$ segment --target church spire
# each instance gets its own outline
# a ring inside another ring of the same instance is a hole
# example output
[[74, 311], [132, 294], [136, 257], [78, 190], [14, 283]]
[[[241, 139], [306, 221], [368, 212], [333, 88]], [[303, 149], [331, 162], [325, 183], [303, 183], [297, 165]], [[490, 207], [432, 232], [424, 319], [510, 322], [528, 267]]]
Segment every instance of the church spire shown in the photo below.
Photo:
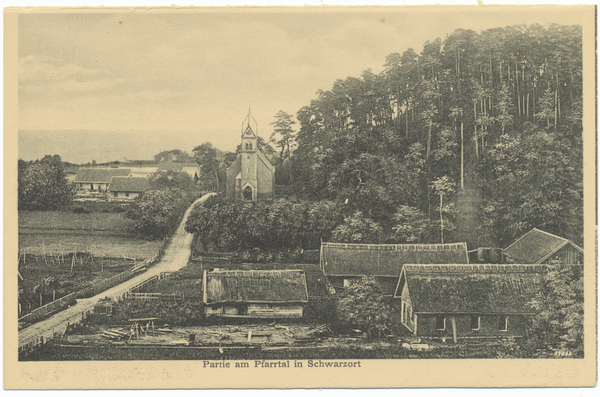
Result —
[[[257, 123], [255, 119], [251, 113], [251, 108], [249, 104], [248, 116], [247, 114], [246, 118], [243, 120], [242, 125], [242, 136], [245, 135], [257, 135], [258, 131], [258, 127]], [[251, 125], [251, 121], [253, 121], [254, 126], [254, 130]], [[250, 133], [247, 132], [250, 131]]]

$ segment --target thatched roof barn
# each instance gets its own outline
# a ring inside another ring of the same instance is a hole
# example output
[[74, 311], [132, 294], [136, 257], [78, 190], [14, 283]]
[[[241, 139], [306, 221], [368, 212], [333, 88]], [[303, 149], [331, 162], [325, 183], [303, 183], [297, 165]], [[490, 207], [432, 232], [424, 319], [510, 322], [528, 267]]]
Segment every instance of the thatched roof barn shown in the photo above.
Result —
[[534, 228], [521, 237], [508, 247], [502, 251], [504, 257], [506, 262], [518, 263], [535, 264], [549, 263], [553, 259], [558, 259], [567, 264], [583, 264], [583, 249], [578, 246], [571, 241], [561, 237]]
[[149, 183], [147, 178], [143, 177], [124, 177], [118, 176], [112, 178], [110, 183], [107, 189], [109, 193], [109, 198], [114, 199], [133, 199], [139, 197], [139, 195], [149, 189]]
[[108, 186], [110, 184], [112, 177], [119, 176], [127, 177], [130, 173], [130, 169], [120, 168], [80, 168], [77, 173], [73, 181], [73, 183], [78, 191], [90, 192], [101, 191], [106, 191]]
[[205, 271], [203, 279], [203, 300], [206, 305], [206, 314], [235, 317], [302, 317], [302, 304], [309, 302], [305, 275], [303, 270], [254, 270], [250, 271], [232, 270], [216, 271]]
[[[468, 336], [522, 335], [525, 331], [524, 317], [535, 313], [529, 302], [539, 293], [545, 270], [545, 265], [499, 265], [495, 264], [477, 265], [454, 264], [448, 265], [416, 265], [410, 264], [403, 267], [394, 296], [399, 299], [402, 305], [402, 323], [417, 335], [428, 336], [442, 336], [453, 333]], [[451, 318], [454, 323], [452, 327], [447, 327], [446, 320]]]
[[398, 277], [404, 264], [410, 263], [421, 264], [468, 263], [468, 256], [466, 243], [441, 244], [358, 244], [336, 243], [322, 243], [321, 250], [321, 268], [326, 276], [344, 276], [353, 277], [367, 275], [389, 277]]

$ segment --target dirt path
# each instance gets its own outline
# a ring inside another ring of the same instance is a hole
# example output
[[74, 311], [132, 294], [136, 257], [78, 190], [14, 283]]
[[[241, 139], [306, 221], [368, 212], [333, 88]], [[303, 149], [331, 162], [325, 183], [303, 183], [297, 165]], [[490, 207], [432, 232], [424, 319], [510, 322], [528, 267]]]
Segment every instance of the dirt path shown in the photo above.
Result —
[[203, 202], [215, 193], [205, 195], [193, 203], [186, 212], [168, 247], [162, 260], [147, 271], [112, 288], [90, 298], [77, 300], [77, 304], [46, 319], [19, 331], [19, 346], [32, 342], [41, 336], [48, 338], [54, 331], [62, 332], [68, 323], [73, 323], [80, 319], [83, 313], [93, 308], [100, 299], [105, 297], [114, 298], [122, 295], [139, 284], [163, 272], [176, 271], [187, 265], [191, 252], [191, 247], [193, 235], [185, 231], [185, 223], [195, 204]]

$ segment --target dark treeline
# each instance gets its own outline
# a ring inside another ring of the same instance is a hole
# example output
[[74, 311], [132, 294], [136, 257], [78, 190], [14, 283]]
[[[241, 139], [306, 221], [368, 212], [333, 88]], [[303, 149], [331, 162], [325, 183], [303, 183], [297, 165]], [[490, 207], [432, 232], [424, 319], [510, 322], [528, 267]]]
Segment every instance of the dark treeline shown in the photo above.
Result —
[[[296, 186], [312, 199], [345, 203], [348, 215], [357, 211], [390, 231], [399, 205], [414, 208], [452, 229], [452, 220], [466, 217], [455, 204], [462, 190], [478, 196], [477, 232], [491, 244], [504, 247], [533, 226], [582, 243], [582, 36], [580, 26], [532, 25], [490, 29], [479, 34], [471, 30], [457, 30], [445, 39], [426, 42], [420, 55], [410, 48], [402, 54], [389, 54], [381, 74], [365, 71], [360, 78], [349, 77], [335, 82], [331, 90], [317, 92], [317, 98], [296, 113], [299, 124], [293, 163]], [[446, 241], [453, 240], [450, 231]]]

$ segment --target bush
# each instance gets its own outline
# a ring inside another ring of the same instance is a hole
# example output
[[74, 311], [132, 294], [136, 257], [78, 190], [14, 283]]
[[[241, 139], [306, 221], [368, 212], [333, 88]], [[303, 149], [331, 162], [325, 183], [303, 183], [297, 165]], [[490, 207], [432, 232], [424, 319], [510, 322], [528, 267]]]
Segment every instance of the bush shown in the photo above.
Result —
[[78, 206], [73, 209], [73, 213], [85, 214], [89, 214], [90, 212], [89, 210], [81, 206]]
[[181, 218], [189, 206], [197, 197], [195, 194], [178, 190], [166, 190], [160, 190], [148, 191], [134, 201], [126, 212], [126, 217], [133, 220], [133, 231], [141, 237], [152, 240], [162, 238], [172, 233], [178, 226]]
[[[331, 232], [342, 220], [337, 205], [326, 201], [315, 203], [284, 199], [262, 202], [248, 202], [226, 199], [217, 196], [209, 199], [202, 205], [193, 210], [186, 225], [186, 230], [197, 235], [199, 241], [205, 248], [214, 247], [218, 250], [227, 251], [247, 250], [255, 248], [271, 252], [319, 248], [322, 239], [327, 241], [331, 237]], [[261, 254], [260, 260], [266, 260]]]

